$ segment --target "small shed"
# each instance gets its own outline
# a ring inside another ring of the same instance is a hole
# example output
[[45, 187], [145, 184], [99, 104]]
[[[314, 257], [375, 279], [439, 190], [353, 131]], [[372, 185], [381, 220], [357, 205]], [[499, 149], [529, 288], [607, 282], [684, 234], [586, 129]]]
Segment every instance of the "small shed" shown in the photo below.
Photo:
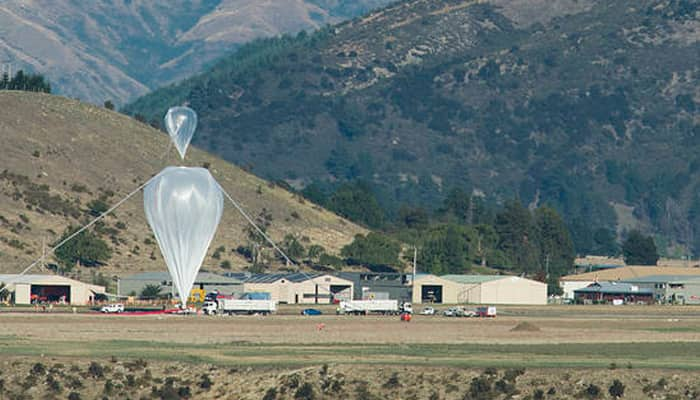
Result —
[[413, 303], [434, 303], [457, 304], [462, 303], [485, 304], [547, 304], [547, 285], [541, 282], [515, 276], [497, 275], [448, 275], [438, 276], [430, 274], [422, 274], [416, 276], [413, 289]]
[[50, 303], [80, 305], [89, 305], [94, 301], [97, 295], [104, 295], [106, 291], [106, 287], [86, 283], [65, 277], [56, 275], [35, 275], [4, 274], [0, 276], [0, 282], [5, 284], [10, 292], [14, 292], [14, 303], [20, 305], [28, 305], [34, 302], [41, 303]]

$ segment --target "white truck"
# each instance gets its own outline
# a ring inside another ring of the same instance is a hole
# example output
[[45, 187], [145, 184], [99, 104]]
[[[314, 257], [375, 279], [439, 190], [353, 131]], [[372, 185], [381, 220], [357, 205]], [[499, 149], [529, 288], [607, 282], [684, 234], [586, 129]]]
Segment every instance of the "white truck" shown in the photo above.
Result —
[[337, 314], [346, 314], [365, 315], [370, 313], [387, 314], [412, 313], [412, 307], [411, 303], [404, 303], [400, 305], [397, 300], [378, 300], [357, 300], [341, 301], [337, 310]]
[[203, 304], [202, 311], [207, 315], [226, 314], [230, 315], [237, 314], [262, 314], [266, 315], [276, 312], [276, 302], [272, 300], [254, 300], [240, 299], [220, 298], [215, 301], [208, 301]]

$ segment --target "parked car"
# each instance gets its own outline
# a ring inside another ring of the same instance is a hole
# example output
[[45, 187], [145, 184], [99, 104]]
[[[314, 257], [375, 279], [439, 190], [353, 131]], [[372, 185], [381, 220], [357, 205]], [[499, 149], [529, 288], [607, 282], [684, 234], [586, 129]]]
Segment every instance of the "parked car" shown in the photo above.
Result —
[[117, 304], [109, 304], [104, 306], [99, 310], [103, 313], [120, 313], [124, 312], [124, 305], [120, 303], [115, 303]]
[[420, 313], [422, 315], [434, 315], [435, 313], [435, 309], [432, 307], [426, 307], [422, 309]]
[[465, 317], [477, 317], [478, 315], [476, 311], [472, 310], [464, 310], [462, 316]]
[[461, 313], [459, 309], [455, 307], [451, 307], [443, 311], [443, 315], [447, 317], [456, 317], [460, 316]]
[[311, 316], [315, 316], [323, 314], [322, 313], [320, 310], [311, 308], [308, 308], [301, 311], [301, 315]]

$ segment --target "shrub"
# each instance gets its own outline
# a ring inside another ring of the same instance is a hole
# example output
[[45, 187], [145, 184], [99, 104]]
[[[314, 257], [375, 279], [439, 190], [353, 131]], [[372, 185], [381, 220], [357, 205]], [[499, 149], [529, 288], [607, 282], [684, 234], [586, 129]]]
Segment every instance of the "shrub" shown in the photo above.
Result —
[[294, 399], [305, 400], [313, 400], [316, 398], [314, 389], [311, 383], [305, 382], [297, 389], [294, 395]]
[[398, 373], [394, 372], [389, 379], [385, 382], [383, 386], [384, 388], [393, 389], [397, 388], [401, 386], [401, 384], [399, 380]]
[[210, 389], [213, 383], [210, 378], [209, 375], [205, 374], [203, 374], [202, 377], [202, 379], [199, 385], [199, 387], [206, 390]]
[[50, 392], [56, 393], [60, 393], [62, 390], [62, 388], [59, 381], [56, 380], [53, 376], [54, 375], [48, 375], [46, 382]]
[[232, 266], [230, 261], [229, 260], [225, 260], [221, 262], [220, 267], [223, 269], [230, 270]]
[[263, 400], [275, 400], [277, 397], [277, 389], [273, 387], [268, 389], [262, 399]]
[[114, 389], [114, 385], [111, 379], [109, 379], [105, 381], [104, 388], [104, 393], [107, 395], [109, 395], [113, 393]]
[[37, 374], [45, 374], [46, 372], [46, 367], [41, 363], [35, 363], [32, 368], [32, 373]]
[[542, 389], [536, 389], [533, 393], [533, 400], [544, 400], [545, 393], [544, 392]]
[[68, 396], [68, 400], [80, 400], [81, 398], [80, 394], [77, 392], [72, 391]]
[[492, 388], [491, 380], [488, 378], [483, 376], [472, 378], [469, 389], [465, 396], [465, 400], [482, 400], [492, 399], [494, 395]]
[[88, 374], [94, 378], [100, 378], [104, 377], [104, 367], [98, 363], [93, 361], [94, 362], [91, 362], [88, 368]]
[[525, 369], [523, 368], [512, 368], [514, 369], [509, 369], [505, 371], [503, 379], [510, 382], [514, 382], [517, 378], [525, 373]]
[[615, 379], [610, 387], [608, 391], [611, 396], [615, 398], [620, 398], [624, 396], [625, 386], [620, 380], [616, 379]]
[[596, 399], [600, 397], [601, 393], [601, 388], [594, 384], [589, 384], [587, 388], [585, 389], [584, 393], [587, 398], [592, 399]]

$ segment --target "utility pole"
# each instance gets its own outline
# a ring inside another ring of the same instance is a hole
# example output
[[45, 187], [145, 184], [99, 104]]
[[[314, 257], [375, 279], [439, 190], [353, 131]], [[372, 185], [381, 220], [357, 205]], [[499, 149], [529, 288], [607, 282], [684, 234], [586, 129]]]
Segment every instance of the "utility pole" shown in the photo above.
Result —
[[416, 282], [415, 281], [417, 270], [417, 246], [414, 245], [413, 263], [413, 267], [412, 276], [413, 274], [412, 282]]

